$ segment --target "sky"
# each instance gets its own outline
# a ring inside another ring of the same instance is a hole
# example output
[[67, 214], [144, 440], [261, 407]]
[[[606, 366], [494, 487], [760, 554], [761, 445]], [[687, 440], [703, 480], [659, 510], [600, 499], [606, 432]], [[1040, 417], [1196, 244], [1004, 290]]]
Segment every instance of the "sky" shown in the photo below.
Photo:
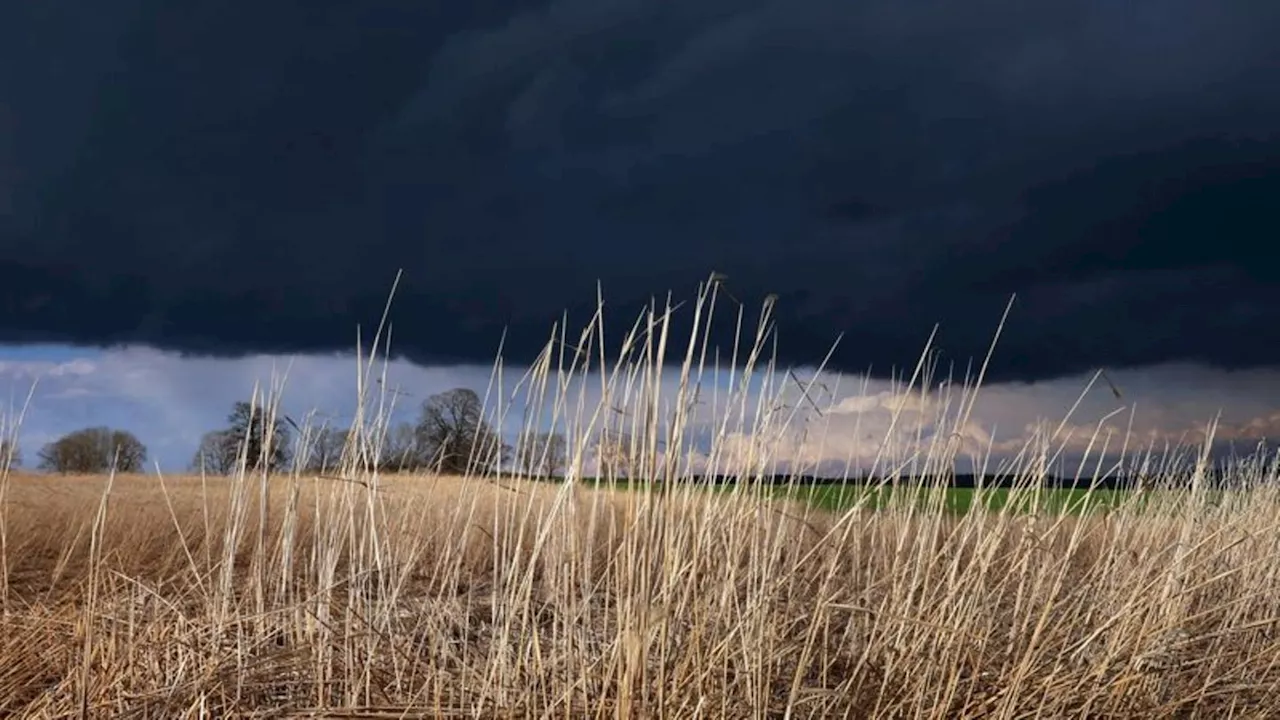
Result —
[[[350, 412], [356, 327], [375, 327], [397, 274], [403, 272], [392, 308], [397, 372], [418, 399], [459, 385], [483, 389], [500, 342], [508, 372], [530, 363], [562, 316], [574, 329], [589, 321], [602, 289], [608, 327], [626, 326], [653, 297], [687, 299], [713, 271], [748, 308], [774, 296], [780, 365], [815, 368], [840, 339], [825, 368], [845, 392], [829, 402], [879, 411], [893, 375], [913, 366], [931, 333], [948, 362], [981, 361], [1011, 297], [1015, 299], [991, 362], [972, 437], [1013, 444], [1041, 417], [1060, 418], [1099, 367], [1125, 391], [1120, 399], [1104, 391], [1081, 417], [1086, 425], [1122, 406], [1144, 432], [1178, 439], [1222, 413], [1224, 430], [1241, 442], [1265, 437], [1280, 411], [1280, 282], [1276, 274], [1280, 161], [1280, 5], [1239, 0], [901, 2], [897, 0], [500, 0], [490, 3], [90, 0], [53, 0], [0, 6], [0, 387], [20, 406], [34, 379], [41, 378], [21, 429], [27, 455], [58, 434], [88, 424], [126, 427], [145, 439], [162, 468], [183, 467], [202, 431], [218, 426], [232, 403], [288, 365], [291, 411]], [[827, 460], [859, 452], [852, 428], [836, 429], [847, 445], [796, 451]], [[712, 340], [730, 344], [724, 322]]]

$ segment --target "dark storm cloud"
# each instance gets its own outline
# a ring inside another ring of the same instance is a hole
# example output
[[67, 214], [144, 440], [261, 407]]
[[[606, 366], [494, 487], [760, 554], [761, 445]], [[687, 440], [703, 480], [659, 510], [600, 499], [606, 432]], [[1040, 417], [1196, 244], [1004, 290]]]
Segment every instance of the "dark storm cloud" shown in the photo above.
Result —
[[337, 349], [351, 345], [355, 323], [375, 321], [396, 268], [407, 271], [394, 313], [399, 350], [421, 361], [489, 360], [505, 326], [512, 356], [527, 358], [565, 308], [581, 323], [602, 280], [608, 302], [627, 320], [653, 293], [687, 292], [713, 269], [727, 274], [733, 294], [750, 302], [778, 293], [782, 360], [812, 363], [844, 331], [837, 367], [885, 371], [912, 361], [936, 321], [947, 357], [981, 355], [1010, 293], [1020, 296], [992, 370], [997, 379], [1030, 379], [1086, 369], [1184, 359], [1234, 367], [1280, 362], [1280, 283], [1274, 270], [1280, 173], [1280, 5], [1239, 1], [901, 3], [889, 0], [576, 0], [546, 3], [262, 2], [63, 1], [5, 4], [0, 22], [0, 341], [142, 342], [200, 353]]

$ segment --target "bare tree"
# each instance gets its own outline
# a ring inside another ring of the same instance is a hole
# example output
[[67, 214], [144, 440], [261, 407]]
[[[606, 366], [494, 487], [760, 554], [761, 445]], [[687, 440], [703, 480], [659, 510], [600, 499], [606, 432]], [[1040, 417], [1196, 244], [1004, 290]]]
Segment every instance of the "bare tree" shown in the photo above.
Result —
[[306, 462], [301, 464], [305, 471], [313, 473], [331, 473], [339, 470], [348, 444], [349, 431], [325, 426], [304, 438], [306, 447], [301, 449]]
[[491, 471], [509, 455], [510, 447], [503, 442], [500, 435], [483, 419], [483, 405], [478, 395], [470, 389], [459, 388], [432, 396], [423, 402], [417, 430], [419, 447], [430, 460], [430, 464], [445, 473], [462, 474]]
[[229, 427], [205, 433], [191, 463], [192, 470], [224, 475], [234, 473], [243, 462], [248, 470], [266, 469], [272, 473], [286, 470], [290, 461], [289, 441], [290, 433], [282, 418], [273, 418], [268, 422], [268, 409], [247, 402], [237, 402], [228, 416]]
[[20, 467], [22, 463], [22, 457], [21, 450], [13, 440], [7, 439], [0, 439], [0, 470]]
[[520, 434], [515, 451], [517, 464], [525, 474], [549, 477], [557, 475], [564, 471], [567, 461], [567, 446], [564, 436], [557, 433], [526, 430]]
[[289, 462], [289, 431], [281, 418], [277, 417], [268, 422], [268, 409], [248, 402], [236, 402], [228, 419], [230, 426], [227, 430], [230, 440], [237, 444], [237, 450], [243, 449], [246, 464], [249, 469], [258, 470], [264, 467], [271, 472], [277, 472], [285, 469]]
[[632, 437], [629, 433], [607, 430], [602, 432], [597, 445], [597, 456], [600, 476], [611, 479], [635, 477], [638, 471], [635, 444]]
[[194, 472], [199, 472], [216, 475], [231, 475], [239, 464], [237, 443], [228, 430], [218, 430], [205, 433], [202, 437], [198, 448], [192, 460], [190, 469]]
[[419, 470], [429, 466], [431, 459], [424, 446], [417, 427], [413, 423], [401, 422], [388, 429], [378, 456], [378, 468], [384, 471], [397, 472]]
[[94, 474], [108, 472], [114, 468], [117, 472], [130, 473], [142, 471], [146, 461], [147, 451], [145, 446], [130, 432], [102, 427], [93, 427], [72, 432], [43, 447], [38, 454], [39, 469], [66, 474]]

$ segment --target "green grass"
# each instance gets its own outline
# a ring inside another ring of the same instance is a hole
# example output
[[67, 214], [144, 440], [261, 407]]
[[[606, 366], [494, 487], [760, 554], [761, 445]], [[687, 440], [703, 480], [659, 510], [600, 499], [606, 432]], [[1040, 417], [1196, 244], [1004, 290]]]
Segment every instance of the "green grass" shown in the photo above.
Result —
[[[983, 507], [989, 511], [999, 511], [1007, 508], [1014, 511], [1053, 514], [1067, 513], [1076, 514], [1116, 508], [1132, 496], [1129, 492], [1106, 489], [1047, 488], [1036, 491], [1027, 489], [991, 488], [979, 491], [973, 488], [946, 488], [942, 489], [875, 486], [849, 483], [843, 484], [780, 486], [769, 486], [760, 490], [777, 498], [807, 502], [815, 508], [831, 512], [841, 512], [859, 505], [868, 509], [882, 509], [913, 500], [922, 509], [931, 509], [941, 501], [941, 510], [954, 514], [968, 513], [976, 507]], [[649, 482], [620, 480], [611, 482], [594, 479], [583, 479], [588, 484], [619, 489], [639, 490], [648, 487]], [[732, 492], [736, 487], [732, 485], [712, 486], [713, 492]]]
[[1080, 489], [1046, 488], [1038, 491], [1024, 489], [1015, 491], [1007, 488], [994, 488], [979, 490], [972, 488], [911, 488], [871, 487], [850, 484], [842, 485], [835, 484], [772, 488], [777, 497], [805, 501], [818, 508], [834, 512], [844, 511], [857, 505], [872, 509], [879, 509], [912, 501], [924, 508], [940, 505], [947, 513], [964, 514], [979, 506], [992, 512], [1007, 509], [1023, 512], [1037, 512], [1051, 514], [1088, 512], [1115, 508], [1128, 498], [1128, 492], [1103, 489], [1094, 490]]

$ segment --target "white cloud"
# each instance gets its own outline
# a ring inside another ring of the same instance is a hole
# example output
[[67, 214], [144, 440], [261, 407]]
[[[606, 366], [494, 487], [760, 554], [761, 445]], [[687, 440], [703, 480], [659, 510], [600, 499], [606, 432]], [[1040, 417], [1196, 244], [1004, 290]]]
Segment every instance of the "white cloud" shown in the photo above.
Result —
[[[813, 380], [806, 397], [787, 375], [754, 381], [746, 397], [730, 397], [725, 378], [706, 378], [696, 406], [691, 407], [687, 435], [698, 442], [682, 450], [697, 469], [728, 471], [749, 458], [769, 462], [767, 469], [798, 469], [823, 473], [867, 470], [872, 461], [900, 462], [931, 443], [951, 443], [960, 458], [992, 453], [999, 458], [1017, 453], [1031, 437], [1061, 429], [1053, 442], [1076, 454], [1090, 446], [1099, 420], [1109, 417], [1101, 435], [1114, 450], [1128, 434], [1131, 446], [1202, 441], [1205, 425], [1221, 412], [1218, 439], [1246, 444], [1280, 434], [1280, 416], [1267, 389], [1280, 388], [1280, 371], [1223, 372], [1183, 364], [1111, 373], [1123, 396], [1117, 399], [1102, 381], [1083, 396], [1071, 418], [1066, 416], [1090, 378], [1078, 377], [1031, 384], [1008, 384], [982, 389], [965, 423], [959, 388], [945, 385], [926, 395], [890, 382], [833, 374], [797, 373]], [[56, 362], [30, 358], [0, 362], [0, 387], [10, 394], [0, 411], [12, 423], [34, 382], [33, 402], [23, 421], [21, 437], [29, 458], [41, 444], [69, 431], [94, 424], [125, 428], [140, 436], [166, 471], [182, 470], [203, 433], [222, 426], [232, 403], [283, 379], [282, 407], [298, 421], [314, 410], [320, 421], [346, 426], [356, 409], [356, 364], [353, 358], [336, 356], [254, 356], [236, 359], [189, 358], [142, 347], [60, 354]], [[396, 390], [397, 419], [410, 419], [426, 396], [460, 386], [485, 394], [493, 369], [487, 366], [425, 367], [395, 360], [386, 367], [387, 385]], [[629, 403], [623, 379], [605, 404], [598, 374], [564, 384], [558, 427], [576, 435], [591, 422], [616, 427], [634, 422], [641, 407], [633, 396]], [[503, 430], [512, 436], [520, 426], [528, 387], [517, 387], [526, 369], [509, 367], [491, 394], [490, 406], [508, 408]], [[671, 418], [679, 379], [669, 370], [660, 380], [660, 417]], [[596, 469], [593, 455], [589, 455], [588, 474]], [[368, 392], [376, 398], [381, 387], [375, 383]]]
[[19, 380], [23, 379], [30, 380], [43, 377], [61, 378], [89, 375], [95, 371], [96, 367], [94, 362], [86, 358], [76, 358], [71, 360], [60, 362], [33, 360], [0, 361], [0, 379]]
[[1249, 445], [1264, 437], [1280, 438], [1280, 414], [1274, 411], [1273, 395], [1259, 390], [1280, 387], [1280, 371], [1225, 372], [1181, 364], [1112, 372], [1110, 377], [1122, 393], [1118, 399], [1102, 377], [1091, 385], [1089, 375], [1030, 384], [1012, 384], [984, 387], [975, 397], [965, 398], [957, 387], [945, 385], [926, 395], [881, 381], [850, 382], [832, 375], [818, 379], [825, 384], [857, 388], [829, 396], [821, 414], [809, 407], [795, 414], [791, 425], [730, 434], [719, 447], [720, 467], [726, 471], [754, 457], [756, 467], [767, 457], [766, 470], [792, 468], [820, 474], [867, 471], [878, 460], [880, 470], [947, 447], [966, 471], [989, 456], [993, 467], [1025, 450], [1030, 442], [1059, 456], [1069, 470], [1084, 456], [1114, 455], [1120, 451], [1204, 443], [1206, 426], [1221, 412], [1216, 441]]

